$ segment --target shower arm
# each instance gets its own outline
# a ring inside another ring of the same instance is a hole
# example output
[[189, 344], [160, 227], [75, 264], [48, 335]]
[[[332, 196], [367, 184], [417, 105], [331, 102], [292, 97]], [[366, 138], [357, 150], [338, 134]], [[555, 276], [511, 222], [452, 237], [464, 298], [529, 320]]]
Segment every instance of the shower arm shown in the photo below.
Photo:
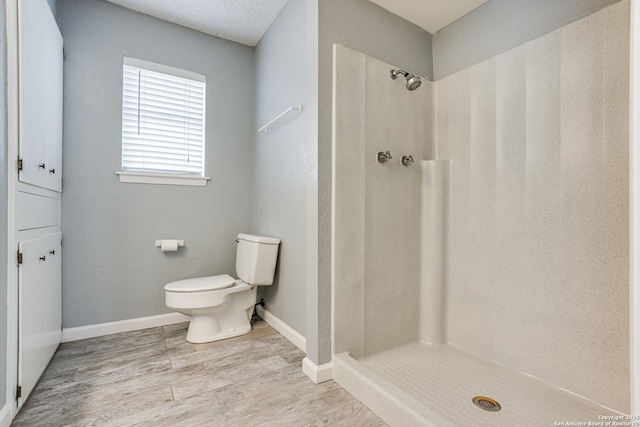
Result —
[[390, 72], [390, 76], [392, 80], [395, 80], [399, 74], [403, 75], [406, 79], [407, 78], [409, 74], [407, 71], [401, 70], [393, 70], [393, 68]]

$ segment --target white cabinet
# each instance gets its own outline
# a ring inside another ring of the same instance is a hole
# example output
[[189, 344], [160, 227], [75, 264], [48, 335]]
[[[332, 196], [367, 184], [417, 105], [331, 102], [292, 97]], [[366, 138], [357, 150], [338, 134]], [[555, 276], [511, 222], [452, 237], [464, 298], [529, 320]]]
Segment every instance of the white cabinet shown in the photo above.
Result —
[[18, 408], [24, 403], [55, 352], [61, 340], [61, 259], [60, 200], [62, 167], [62, 122], [63, 64], [62, 37], [46, 0], [17, 0], [18, 45], [17, 56], [18, 71], [17, 134], [18, 169], [13, 196], [15, 200], [15, 241], [18, 245], [17, 285], [16, 299], [10, 301], [17, 304], [17, 330], [15, 334], [17, 350], [17, 374], [16, 403]]
[[55, 20], [49, 8], [44, 0], [21, 0], [19, 4], [19, 91], [20, 103], [19, 126], [19, 157], [21, 161], [20, 181], [55, 191], [61, 192], [62, 158], [61, 151], [62, 145], [63, 75], [63, 40]]
[[22, 395], [27, 398], [59, 345], [61, 338], [61, 233], [58, 232], [19, 243], [19, 290], [21, 310], [19, 323], [20, 329], [22, 366], [29, 369], [22, 369], [21, 376]]
[[59, 225], [60, 213], [60, 202], [59, 195], [52, 195], [57, 197], [30, 193], [22, 191], [18, 191], [16, 199], [16, 205], [20, 215], [16, 218], [18, 231], [32, 230], [47, 227], [55, 227]]

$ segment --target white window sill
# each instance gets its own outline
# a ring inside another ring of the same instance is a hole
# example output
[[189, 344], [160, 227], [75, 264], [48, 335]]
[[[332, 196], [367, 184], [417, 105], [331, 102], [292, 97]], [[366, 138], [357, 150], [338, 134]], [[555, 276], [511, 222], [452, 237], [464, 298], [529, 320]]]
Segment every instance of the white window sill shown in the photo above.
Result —
[[166, 174], [145, 172], [116, 171], [116, 173], [119, 177], [121, 183], [126, 183], [152, 184], [161, 185], [201, 186], [205, 186], [210, 179], [209, 177], [204, 177], [189, 175]]

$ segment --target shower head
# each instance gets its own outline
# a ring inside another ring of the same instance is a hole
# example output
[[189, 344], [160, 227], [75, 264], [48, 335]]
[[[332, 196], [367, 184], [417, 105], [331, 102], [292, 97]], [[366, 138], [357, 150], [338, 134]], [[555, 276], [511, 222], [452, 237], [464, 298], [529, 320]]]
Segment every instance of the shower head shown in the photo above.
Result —
[[408, 75], [407, 78], [406, 88], [410, 91], [412, 91], [420, 87], [421, 83], [421, 78], [418, 76], [412, 75]]
[[395, 80], [399, 74], [403, 75], [407, 79], [406, 86], [407, 90], [412, 91], [418, 88], [421, 84], [421, 79], [420, 77], [402, 70], [395, 70], [391, 69], [390, 72], [390, 76], [392, 80]]

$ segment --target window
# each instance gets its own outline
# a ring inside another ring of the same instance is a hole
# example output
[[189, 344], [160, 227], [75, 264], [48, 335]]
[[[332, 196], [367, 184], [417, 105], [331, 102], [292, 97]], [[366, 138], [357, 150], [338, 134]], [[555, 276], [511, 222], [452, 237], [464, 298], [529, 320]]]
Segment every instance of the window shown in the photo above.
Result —
[[122, 182], [139, 182], [159, 184], [194, 185], [205, 185], [208, 178], [204, 177], [205, 89], [205, 78], [201, 74], [136, 59], [125, 57], [123, 67], [122, 146], [122, 171], [117, 172]]

